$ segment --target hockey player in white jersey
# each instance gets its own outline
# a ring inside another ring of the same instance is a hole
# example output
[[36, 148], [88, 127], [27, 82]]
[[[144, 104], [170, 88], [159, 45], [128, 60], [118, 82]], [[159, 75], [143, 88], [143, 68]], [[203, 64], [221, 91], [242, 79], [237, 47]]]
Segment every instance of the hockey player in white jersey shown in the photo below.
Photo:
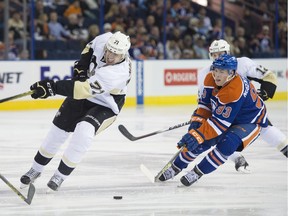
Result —
[[[257, 82], [260, 83], [260, 88], [258, 91], [258, 95], [265, 101], [274, 96], [276, 89], [276, 84], [277, 80], [276, 76], [273, 72], [258, 64], [249, 58], [245, 57], [236, 58], [238, 63], [237, 69], [237, 73], [244, 77]], [[269, 126], [263, 129], [261, 133], [260, 138], [267, 143], [272, 146], [278, 149], [283, 155], [287, 157], [287, 149], [288, 151], [287, 142], [287, 138], [285, 134], [281, 132], [278, 128], [272, 125], [269, 120]], [[230, 45], [224, 40], [220, 39], [212, 42], [209, 48], [209, 53], [211, 60], [215, 60], [217, 58], [222, 54], [226, 53], [229, 54], [230, 52]], [[198, 75], [199, 97], [204, 87], [204, 79], [206, 75], [210, 72], [210, 66], [207, 66], [199, 71]], [[230, 156], [230, 159], [236, 162], [236, 165], [239, 157], [239, 152]]]
[[75, 62], [74, 69], [74, 75], [72, 80], [63, 80], [55, 82], [51, 80], [38, 81], [29, 88], [35, 92], [30, 96], [35, 99], [40, 98], [44, 99], [55, 94], [66, 96], [65, 100], [54, 117], [53, 124], [51, 128], [35, 156], [30, 170], [21, 177], [22, 187], [28, 185], [36, 180], [41, 174], [46, 166], [52, 159], [71, 133], [73, 133], [57, 169], [52, 177], [47, 184], [50, 189], [54, 190], [58, 190], [63, 181], [67, 178], [79, 163], [92, 144], [93, 137], [105, 129], [113, 123], [123, 106], [125, 101], [125, 97], [131, 73], [131, 64], [128, 52], [131, 44], [129, 37], [119, 31], [113, 34], [109, 32], [98, 36], [94, 40], [87, 44], [81, 54], [80, 60]]

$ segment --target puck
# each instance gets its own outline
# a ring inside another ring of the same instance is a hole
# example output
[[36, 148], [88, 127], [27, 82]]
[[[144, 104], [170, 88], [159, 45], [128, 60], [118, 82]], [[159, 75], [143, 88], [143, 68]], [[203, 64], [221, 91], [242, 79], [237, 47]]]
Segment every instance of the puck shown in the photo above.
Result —
[[122, 196], [113, 196], [113, 199], [120, 200], [122, 199]]

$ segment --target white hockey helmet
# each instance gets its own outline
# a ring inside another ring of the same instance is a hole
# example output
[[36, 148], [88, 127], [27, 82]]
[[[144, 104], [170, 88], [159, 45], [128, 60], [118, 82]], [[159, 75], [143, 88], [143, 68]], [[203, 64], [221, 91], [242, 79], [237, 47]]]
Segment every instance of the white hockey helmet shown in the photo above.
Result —
[[211, 44], [209, 48], [209, 53], [210, 59], [213, 59], [212, 54], [212, 53], [225, 52], [226, 54], [230, 54], [230, 46], [227, 41], [226, 41], [222, 39], [218, 40], [214, 40]]
[[130, 37], [128, 36], [127, 36], [119, 31], [117, 31], [109, 38], [106, 44], [106, 49], [112, 52], [113, 53], [117, 54], [121, 54], [123, 55], [127, 53], [131, 45], [130, 41]]

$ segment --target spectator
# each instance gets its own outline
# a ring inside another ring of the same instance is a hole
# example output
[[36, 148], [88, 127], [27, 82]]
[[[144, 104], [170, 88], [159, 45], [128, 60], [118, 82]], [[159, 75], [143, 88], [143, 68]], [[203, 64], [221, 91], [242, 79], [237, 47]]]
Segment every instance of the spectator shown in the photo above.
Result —
[[182, 54], [181, 59], [194, 59], [195, 58], [194, 51], [192, 48], [187, 48], [183, 50]]
[[219, 18], [215, 20], [215, 25], [214, 23], [212, 31], [211, 33], [211, 37], [210, 39], [214, 40], [219, 39], [221, 38], [222, 24], [222, 22], [220, 18]]
[[245, 29], [244, 28], [240, 26], [240, 28], [239, 26], [236, 30], [236, 38], [239, 37], [245, 37]]
[[104, 29], [104, 33], [111, 32], [112, 32], [112, 27], [110, 23], [105, 23], [103, 29]]
[[83, 17], [85, 17], [89, 18], [93, 20], [96, 20], [98, 15], [98, 6], [96, 1], [90, 0], [80, 0], [80, 9], [81, 7]]
[[44, 0], [46, 1], [42, 1], [44, 6], [44, 8], [48, 10], [48, 12], [50, 12], [56, 9], [55, 0]]
[[201, 59], [209, 59], [209, 54], [207, 48], [204, 47], [206, 39], [205, 36], [201, 35], [195, 35], [194, 40], [195, 42], [193, 48], [195, 52], [195, 57]]
[[261, 33], [257, 35], [257, 37], [259, 41], [260, 51], [264, 53], [268, 54], [270, 53], [271, 55], [272, 49], [272, 41], [269, 34], [269, 27], [267, 25], [263, 25]]
[[262, 0], [258, 7], [260, 11], [262, 17], [262, 21], [266, 21], [270, 20], [269, 13], [266, 12], [270, 11], [268, 9], [267, 2], [263, 1]]
[[112, 4], [109, 9], [105, 16], [104, 17], [105, 22], [107, 22], [111, 23], [115, 21], [115, 16], [119, 15], [120, 14], [119, 12], [119, 8], [117, 4]]
[[167, 59], [180, 59], [180, 58], [182, 55], [181, 50], [178, 44], [175, 40], [168, 40], [166, 44]]
[[87, 40], [88, 38], [88, 30], [82, 27], [81, 23], [76, 14], [70, 14], [68, 17], [68, 24], [66, 29], [69, 31], [70, 38], [74, 40], [78, 40], [83, 42]]
[[0, 60], [4, 60], [5, 58], [5, 46], [3, 42], [1, 40], [0, 43]]
[[8, 55], [8, 60], [19, 60], [19, 50], [15, 43], [14, 42], [14, 31], [9, 31], [8, 36], [9, 41], [9, 45], [8, 48], [9, 46]]
[[150, 35], [153, 39], [154, 37], [159, 43], [160, 39], [160, 31], [158, 27], [156, 26], [152, 26], [150, 33]]
[[37, 0], [35, 4], [35, 18], [38, 19], [39, 19], [40, 15], [45, 13], [46, 11], [44, 10], [44, 6], [43, 1], [39, 0]]
[[20, 60], [29, 60], [29, 52], [26, 48], [26, 50], [22, 50], [19, 57]]
[[240, 26], [245, 29], [245, 38], [249, 39], [247, 40], [252, 40], [253, 36], [254, 38], [258, 32], [261, 31], [261, 21], [259, 18], [259, 16], [252, 15], [250, 10], [249, 8], [245, 8], [244, 11], [244, 15], [242, 19], [240, 21]]
[[145, 29], [144, 19], [140, 18], [139, 17], [136, 21], [136, 26], [135, 24], [136, 29], [138, 29], [142, 27], [144, 27]]
[[[151, 50], [157, 49], [156, 58], [164, 58], [163, 44], [158, 45], [162, 39], [163, 29], [163, 0], [158, 0], [154, 1], [148, 0], [139, 1], [133, 0], [107, 0], [105, 3], [105, 19], [104, 32], [114, 32], [118, 30], [131, 34], [135, 34], [137, 47], [143, 55], [148, 55], [147, 58], [151, 58]], [[93, 0], [44, 0], [46, 1], [35, 0], [35, 18], [36, 18], [34, 34], [36, 40], [44, 40], [48, 38], [54, 40], [59, 40], [76, 39], [80, 37], [87, 41], [89, 26], [99, 22], [97, 20], [99, 9], [98, 7], [99, 1]], [[221, 19], [213, 19], [213, 27], [210, 19], [207, 15], [208, 9], [200, 6], [196, 15], [194, 9], [190, 0], [173, 0], [167, 2], [167, 39], [175, 40], [182, 53], [187, 47], [183, 45], [185, 36], [188, 34], [193, 37], [199, 34], [207, 36], [203, 47], [213, 39], [218, 39], [222, 37], [222, 24]], [[236, 44], [235, 52], [239, 55], [243, 52], [251, 53], [256, 52], [258, 56], [264, 50], [270, 49], [269, 54], [274, 53], [271, 35], [268, 34], [269, 38], [263, 37], [262, 26], [262, 22], [269, 27], [272, 27], [271, 22], [271, 13], [274, 9], [270, 6], [276, 4], [272, 1], [264, 1], [257, 0], [259, 4], [256, 11], [252, 11], [248, 8], [244, 8], [244, 15], [239, 23], [239, 27], [232, 29], [226, 22], [224, 37], [231, 45]], [[287, 2], [279, 1], [279, 8], [278, 37], [280, 56], [287, 57], [287, 17], [285, 8], [287, 8]], [[15, 43], [22, 45], [25, 32], [24, 25], [21, 27], [14, 21], [15, 26], [9, 29], [14, 31]], [[20, 0], [13, 0], [13, 9], [10, 9], [11, 15], [18, 13], [18, 22], [22, 24], [21, 15], [23, 4]], [[50, 12], [56, 12], [58, 15], [57, 21], [62, 27], [54, 23], [53, 29], [57, 32], [47, 34], [52, 25], [50, 20], [50, 28], [47, 21], [47, 17]], [[4, 30], [1, 18], [3, 22], [3, 16], [0, 16], [0, 40], [3, 40]], [[75, 20], [75, 16], [67, 16], [71, 13], [81, 17], [80, 22]], [[248, 48], [241, 52], [239, 46], [245, 44]], [[4, 3], [0, 1], [0, 13], [3, 12]], [[85, 29], [84, 36], [80, 36], [83, 32], [82, 23]], [[259, 13], [260, 9], [264, 18], [260, 18]], [[198, 45], [199, 41], [195, 41], [196, 49]], [[275, 32], [273, 27], [273, 31], [269, 29], [269, 33]], [[194, 50], [194, 58], [198, 52]], [[255, 5], [256, 0], [250, 1]], [[67, 32], [66, 26], [72, 33]], [[150, 44], [157, 44], [157, 48]], [[187, 51], [185, 57], [189, 56]], [[233, 52], [233, 45], [230, 50]], [[258, 16], [254, 15], [257, 11]], [[152, 58], [156, 57], [153, 53]], [[47, 32], [47, 24], [49, 28]]]
[[126, 24], [124, 23], [124, 19], [122, 15], [117, 15], [114, 20], [111, 24], [112, 28], [112, 32], [113, 31], [117, 32], [117, 30], [120, 31], [121, 29], [121, 32], [124, 32], [125, 27], [126, 29]]
[[224, 39], [229, 43], [227, 44], [232, 44], [234, 39], [233, 32], [232, 33], [232, 28], [230, 26], [226, 26], [224, 30]]
[[97, 1], [93, 0], [81, 0], [80, 5], [82, 1], [83, 2], [84, 1], [86, 3], [90, 10], [97, 10], [98, 8], [98, 6]]
[[12, 14], [12, 18], [9, 19], [8, 22], [9, 31], [14, 31], [13, 38], [15, 41], [23, 39], [24, 35], [24, 23], [19, 12], [15, 12]]
[[69, 5], [67, 9], [66, 9], [64, 13], [64, 17], [68, 18], [71, 14], [73, 14], [77, 16], [78, 18], [82, 17], [82, 9], [81, 9], [79, 0], [74, 0], [76, 1], [73, 1], [71, 5]]
[[55, 12], [51, 12], [50, 15], [50, 22], [48, 23], [49, 31], [49, 39], [54, 40], [61, 40], [66, 41], [66, 40], [71, 38], [71, 36], [68, 31], [64, 28], [62, 24], [58, 22], [58, 14]]
[[148, 37], [148, 41], [146, 43], [144, 47], [142, 47], [143, 53], [146, 57], [146, 59], [157, 59], [158, 55], [158, 42], [155, 38], [151, 37]]
[[207, 13], [206, 9], [203, 6], [199, 11], [197, 16], [200, 21], [201, 25], [201, 30], [204, 35], [206, 35], [210, 30], [211, 32], [212, 28], [211, 19], [206, 15]]
[[180, 27], [180, 28], [185, 30], [188, 25], [189, 21], [190, 18], [194, 16], [194, 9], [191, 4], [191, 1], [189, 0], [184, 0], [180, 1], [180, 7], [178, 11], [178, 20]]
[[236, 57], [241, 57], [245, 56], [246, 57], [250, 57], [248, 58], [252, 57], [252, 55], [247, 44], [246, 45], [246, 41], [244, 37], [239, 37], [234, 41], [233, 46], [233, 52]]
[[131, 34], [130, 36], [131, 48], [129, 49], [129, 53], [132, 59], [145, 59], [145, 56], [143, 55], [139, 45], [137, 42], [137, 38], [135, 34]]
[[36, 25], [35, 28], [34, 36], [35, 40], [44, 40], [49, 38], [49, 33], [48, 18], [47, 14], [43, 13], [39, 15], [39, 18], [34, 21], [36, 22], [35, 25]]
[[191, 17], [193, 18], [190, 18], [188, 27], [183, 33], [184, 35], [188, 35], [187, 34], [193, 37], [194, 35], [199, 33], [199, 19], [195, 17]]
[[179, 45], [180, 45], [181, 50], [188, 49], [192, 49], [193, 45], [193, 39], [191, 35], [190, 35], [187, 34], [183, 36], [183, 40], [181, 40]]
[[280, 8], [279, 11], [279, 19], [278, 26], [279, 36], [278, 38], [279, 42], [280, 56], [283, 57], [287, 57], [287, 14], [285, 10], [286, 9]]
[[182, 39], [182, 32], [180, 28], [181, 27], [176, 27], [172, 29], [172, 34], [171, 32], [168, 36], [168, 39], [171, 39], [176, 41], [177, 43], [181, 41]]
[[146, 19], [146, 25], [145, 26], [148, 31], [149, 32], [150, 32], [152, 28], [155, 24], [155, 17], [152, 15], [148, 15]]
[[94, 24], [90, 26], [89, 25], [88, 34], [88, 39], [86, 44], [87, 44], [91, 41], [97, 36], [98, 36], [100, 32], [99, 29], [98, 25]]

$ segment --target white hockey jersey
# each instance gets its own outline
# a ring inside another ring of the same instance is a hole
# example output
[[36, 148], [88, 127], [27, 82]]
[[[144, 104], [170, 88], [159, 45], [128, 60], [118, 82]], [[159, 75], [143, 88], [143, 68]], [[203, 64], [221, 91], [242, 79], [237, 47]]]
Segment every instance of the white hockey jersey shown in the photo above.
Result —
[[[243, 77], [248, 77], [260, 79], [264, 79], [263, 78], [268, 72], [268, 70], [262, 66], [257, 64], [252, 60], [250, 58], [244, 57], [240, 57], [242, 58], [237, 58], [238, 63], [236, 72]], [[210, 69], [211, 65], [208, 65], [208, 66], [201, 69], [198, 74], [198, 98], [200, 98], [202, 94], [204, 87], [204, 80], [206, 76], [210, 71]]]
[[90, 76], [88, 80], [92, 89], [93, 96], [86, 99], [92, 102], [112, 109], [115, 114], [119, 113], [118, 107], [112, 95], [126, 95], [127, 91], [127, 85], [130, 79], [131, 73], [131, 65], [130, 59], [128, 53], [126, 56], [124, 61], [120, 63], [113, 65], [107, 65], [104, 61], [104, 47], [109, 38], [113, 35], [109, 32], [102, 35], [98, 36], [92, 41], [90, 43], [93, 53], [92, 61], [89, 66], [90, 72]]

